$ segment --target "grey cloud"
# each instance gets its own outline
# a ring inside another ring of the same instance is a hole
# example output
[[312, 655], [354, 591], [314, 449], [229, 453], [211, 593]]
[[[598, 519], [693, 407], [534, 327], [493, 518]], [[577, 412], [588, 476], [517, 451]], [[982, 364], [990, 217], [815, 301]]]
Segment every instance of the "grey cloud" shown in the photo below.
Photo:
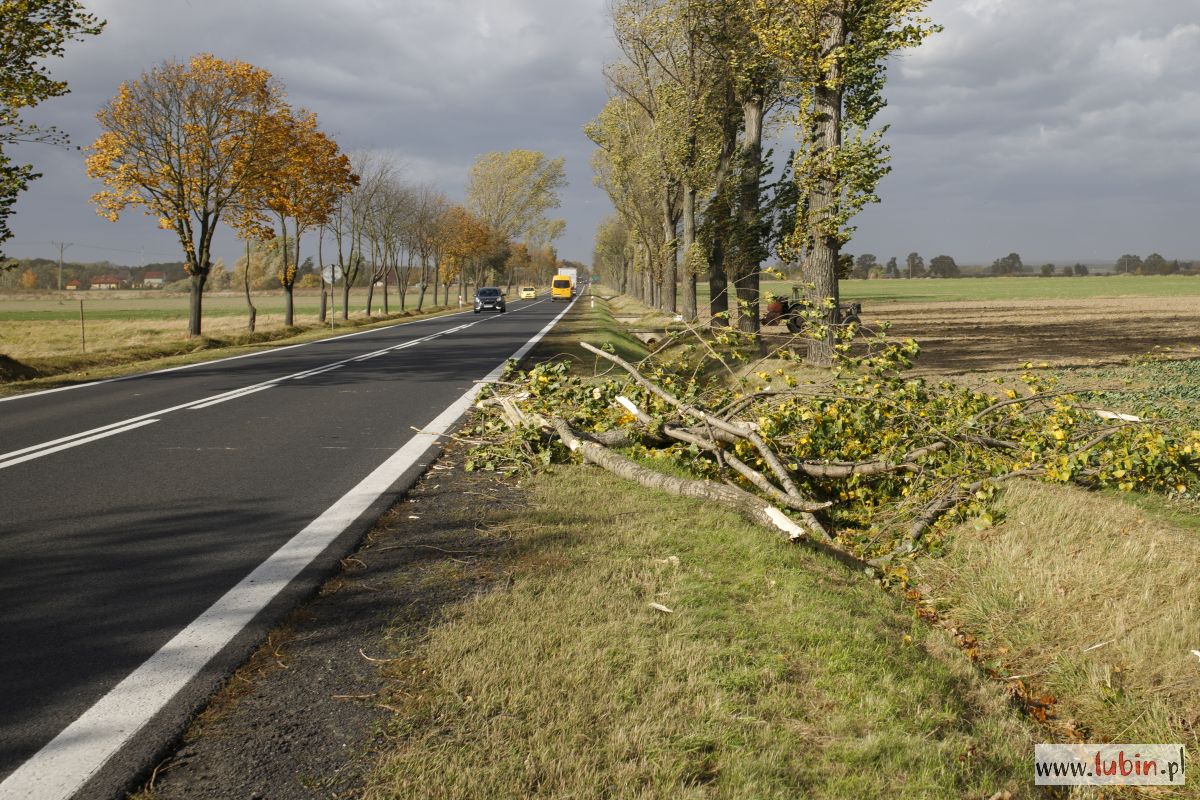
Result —
[[[1130, 3], [1118, 0], [934, 0], [929, 11], [947, 30], [890, 65], [889, 106], [882, 120], [890, 125], [895, 170], [881, 185], [884, 204], [864, 212], [852, 250], [880, 255], [947, 252], [964, 261], [986, 261], [1017, 248], [1031, 260], [1111, 258], [1127, 251], [1200, 259], [1193, 221], [1200, 168], [1200, 16], [1193, 0]], [[385, 150], [406, 164], [413, 180], [433, 180], [460, 197], [472, 158], [487, 150], [527, 147], [566, 157], [570, 182], [561, 212], [570, 225], [559, 249], [565, 257], [588, 259], [594, 225], [607, 210], [607, 199], [591, 185], [590, 145], [580, 131], [606, 99], [601, 66], [615, 54], [602, 0], [324, 0], [93, 0], [88, 4], [110, 21], [103, 36], [71, 46], [66, 59], [51, 66], [72, 84], [72, 95], [43, 104], [37, 119], [70, 130], [78, 144], [88, 144], [96, 133], [92, 116], [119, 84], [165, 58], [184, 59], [200, 50], [249, 61], [271, 70], [286, 84], [292, 101], [316, 111], [344, 148]], [[47, 174], [18, 205], [17, 239], [33, 242], [64, 238], [147, 253], [174, 252], [174, 242], [137, 213], [115, 226], [94, 218], [79, 154], [28, 147], [22, 153]], [[230, 235], [220, 244], [227, 259], [238, 251]], [[37, 245], [12, 251], [26, 256], [50, 251]], [[114, 251], [74, 251], [79, 256], [102, 258]]]

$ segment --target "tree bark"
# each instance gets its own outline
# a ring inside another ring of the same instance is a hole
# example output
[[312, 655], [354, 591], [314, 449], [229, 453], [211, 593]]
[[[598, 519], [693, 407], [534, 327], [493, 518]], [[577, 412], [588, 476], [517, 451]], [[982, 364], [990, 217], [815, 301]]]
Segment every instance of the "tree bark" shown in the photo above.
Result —
[[318, 271], [321, 278], [321, 296], [319, 318], [320, 323], [324, 323], [327, 318], [327, 300], [325, 288], [323, 253], [323, 240], [324, 228], [320, 228], [318, 240]]
[[683, 275], [684, 285], [682, 314], [685, 320], [690, 323], [695, 321], [698, 316], [697, 293], [697, 276], [693, 268], [691, 256], [696, 240], [696, 207], [697, 191], [692, 187], [685, 184], [682, 188], [683, 198], [683, 208], [682, 212], [683, 230], [682, 250], [683, 254]]
[[285, 327], [292, 327], [294, 319], [294, 285], [286, 285], [283, 287], [285, 300], [284, 319]]
[[759, 231], [761, 208], [760, 176], [762, 161], [762, 130], [765, 113], [764, 97], [753, 95], [743, 100], [743, 137], [740, 158], [740, 179], [738, 206], [739, 243], [735, 276], [735, 289], [738, 302], [738, 328], [742, 331], [757, 335], [760, 328], [760, 305], [759, 301], [760, 273], [759, 250], [761, 246]]
[[246, 258], [243, 276], [245, 296], [248, 309], [248, 329], [251, 333], [255, 332], [256, 326], [256, 308], [252, 302], [250, 282], [250, 269], [251, 249], [249, 239], [246, 240]]
[[678, 252], [678, 240], [677, 236], [678, 216], [675, 210], [672, 187], [669, 186], [663, 189], [661, 201], [664, 242], [663, 262], [660, 284], [660, 299], [659, 308], [673, 315], [677, 310]]
[[204, 268], [197, 270], [191, 274], [191, 289], [189, 305], [189, 337], [201, 335], [202, 299], [204, 288], [209, 272], [207, 263]]
[[[840, 299], [837, 273], [841, 242], [827, 228], [838, 199], [836, 181], [829, 170], [823, 170], [811, 195], [810, 217], [813, 228], [806, 237], [810, 248], [803, 269], [805, 283], [811, 286], [809, 298], [816, 308], [824, 308], [827, 303], [831, 304], [827, 336], [809, 340], [808, 361], [817, 366], [828, 366], [833, 362], [835, 341], [833, 325], [837, 320]], [[813, 157], [820, 162], [833, 157], [842, 143], [842, 89], [827, 86], [839, 86], [841, 77], [835, 62], [827, 84], [816, 89], [812, 139]], [[829, 28], [825, 35], [823, 50], [828, 53], [845, 45], [846, 36], [844, 17], [831, 11], [826, 17]]]
[[725, 261], [725, 249], [723, 240], [718, 233], [709, 256], [708, 282], [710, 294], [710, 326], [714, 328], [730, 327], [732, 323], [729, 314], [728, 280]]

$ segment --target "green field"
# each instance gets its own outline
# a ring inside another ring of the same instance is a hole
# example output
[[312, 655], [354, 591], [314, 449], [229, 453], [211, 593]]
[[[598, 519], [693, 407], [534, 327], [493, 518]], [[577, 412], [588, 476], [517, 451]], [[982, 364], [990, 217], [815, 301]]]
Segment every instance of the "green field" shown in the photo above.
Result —
[[[921, 302], [1055, 299], [1060, 300], [1077, 300], [1118, 297], [1155, 297], [1200, 296], [1200, 276], [1090, 276], [1078, 278], [1040, 278], [1036, 277], [891, 280], [842, 280], [840, 284], [843, 299], [879, 302]], [[788, 296], [794, 283], [788, 282], [764, 282], [763, 290]], [[700, 285], [699, 293], [707, 301], [707, 285]]]

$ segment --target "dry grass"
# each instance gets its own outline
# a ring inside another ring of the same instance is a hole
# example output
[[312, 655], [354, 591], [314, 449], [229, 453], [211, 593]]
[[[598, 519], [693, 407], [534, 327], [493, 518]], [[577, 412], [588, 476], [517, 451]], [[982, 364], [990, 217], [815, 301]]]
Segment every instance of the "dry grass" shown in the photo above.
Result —
[[[366, 796], [373, 798], [711, 798], [988, 797], [997, 791], [1024, 792], [1031, 736], [997, 688], [981, 682], [940, 631], [917, 621], [890, 597], [831, 561], [780, 542], [729, 513], [640, 489], [588, 468], [572, 467], [533, 480], [530, 511], [486, 523], [505, 526], [513, 540], [509, 587], [475, 598], [421, 643], [398, 641], [389, 702], [396, 710], [389, 744]], [[670, 614], [653, 610], [652, 601], [674, 610]]]
[[[21, 362], [80, 354], [82, 348], [78, 301], [84, 302], [87, 353], [103, 353], [141, 347], [171, 347], [187, 341], [188, 295], [153, 291], [115, 291], [74, 293], [11, 293], [0, 296], [0, 352]], [[236, 292], [217, 292], [204, 294], [203, 334], [221, 340], [245, 334], [247, 315], [244, 296]], [[283, 332], [283, 299], [280, 292], [256, 293], [253, 300], [258, 310], [256, 328], [261, 333]], [[310, 290], [298, 290], [295, 297], [295, 321], [298, 326], [311, 326], [317, 323], [320, 293]], [[365, 290], [357, 289], [352, 293], [351, 319], [365, 319]], [[392, 291], [390, 312], [398, 313], [398, 299]], [[380, 317], [381, 293], [376, 292], [374, 307]], [[408, 310], [415, 308], [416, 296], [410, 292]], [[347, 324], [341, 320], [340, 293], [337, 323]], [[424, 307], [436, 305], [428, 295]]]
[[[1075, 720], [1089, 741], [1186, 743], [1193, 753], [1200, 744], [1200, 660], [1191, 652], [1200, 648], [1200, 518], [1180, 509], [1171, 514], [1157, 512], [1167, 501], [1142, 498], [1143, 509], [1118, 498], [1073, 488], [1021, 482], [1007, 489], [1003, 498], [1004, 520], [998, 526], [980, 531], [963, 524], [949, 540], [945, 558], [918, 562], [917, 571], [945, 612], [985, 642], [985, 649], [1012, 673], [1031, 676], [1028, 681], [1056, 696], [1059, 721]], [[1193, 781], [1184, 797], [1200, 797], [1200, 785]]]

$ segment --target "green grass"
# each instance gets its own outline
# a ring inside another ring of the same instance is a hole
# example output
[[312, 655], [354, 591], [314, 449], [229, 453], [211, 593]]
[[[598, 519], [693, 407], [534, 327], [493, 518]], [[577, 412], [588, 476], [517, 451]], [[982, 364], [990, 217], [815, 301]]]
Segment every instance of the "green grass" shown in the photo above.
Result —
[[[891, 597], [831, 560], [786, 543], [711, 505], [664, 496], [585, 467], [566, 467], [527, 484], [529, 509], [461, 523], [502, 529], [510, 538], [507, 586], [466, 602], [421, 642], [397, 639], [387, 703], [397, 711], [367, 798], [781, 798], [982, 798], [1028, 786], [1032, 736], [996, 687], [982, 682], [940, 630], [918, 621]], [[461, 580], [463, 569], [451, 564], [442, 579]], [[653, 610], [651, 601], [670, 607], [672, 615]]]
[[566, 317], [540, 342], [531, 359], [534, 362], [566, 358], [581, 368], [585, 366], [593, 372], [598, 365], [596, 356], [580, 347], [579, 342], [584, 339], [594, 346], [601, 347], [611, 345], [617, 355], [631, 361], [639, 361], [647, 356], [648, 350], [642, 342], [630, 334], [613, 317], [612, 303], [621, 303], [623, 298], [613, 297], [600, 287], [595, 287], [595, 295], [587, 294], [580, 298], [572, 312]]

